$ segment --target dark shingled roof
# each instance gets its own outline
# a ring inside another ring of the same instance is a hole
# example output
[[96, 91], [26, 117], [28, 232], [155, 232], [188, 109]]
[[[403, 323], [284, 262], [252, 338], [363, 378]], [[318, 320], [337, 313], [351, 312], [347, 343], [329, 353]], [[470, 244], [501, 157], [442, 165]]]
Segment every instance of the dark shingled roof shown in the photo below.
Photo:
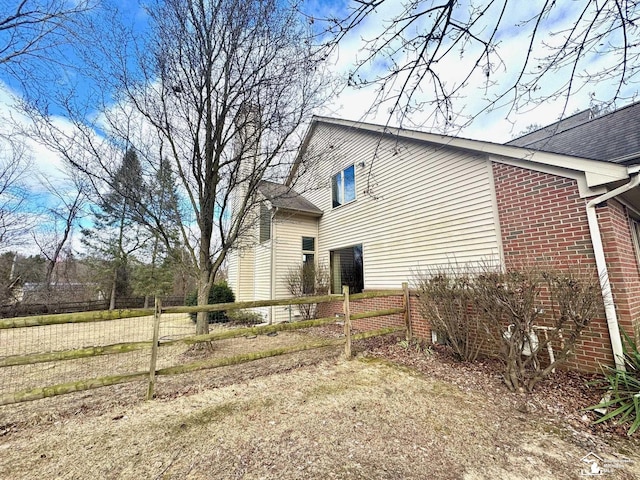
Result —
[[304, 213], [316, 216], [321, 216], [323, 212], [310, 202], [288, 186], [268, 181], [261, 181], [258, 186], [259, 191], [274, 207], [290, 211]]
[[640, 163], [640, 101], [602, 116], [594, 116], [590, 110], [584, 111], [526, 135], [508, 142], [507, 145], [525, 147], [530, 149], [624, 164], [633, 164]]

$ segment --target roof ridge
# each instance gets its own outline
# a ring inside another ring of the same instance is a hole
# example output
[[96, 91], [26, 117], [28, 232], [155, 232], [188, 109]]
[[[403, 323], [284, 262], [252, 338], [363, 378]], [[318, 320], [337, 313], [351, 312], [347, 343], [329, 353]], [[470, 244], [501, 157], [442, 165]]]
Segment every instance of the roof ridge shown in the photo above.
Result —
[[[592, 107], [576, 113], [552, 123], [513, 139], [504, 143], [507, 145], [520, 141], [528, 136], [541, 132], [544, 132], [546, 135], [532, 141], [529, 143], [535, 143], [542, 142], [549, 139], [558, 134], [570, 131], [583, 126], [589, 123], [597, 123], [615, 114], [619, 114], [625, 110], [640, 105], [640, 101], [636, 101], [619, 108], [600, 115], [596, 115], [578, 123], [572, 124], [563, 129], [552, 131], [554, 126], [559, 126], [563, 123], [570, 123], [569, 120], [580, 115], [590, 112], [593, 113]], [[548, 130], [553, 132], [552, 133], [546, 134]], [[527, 146], [530, 144], [528, 143], [521, 146]]]

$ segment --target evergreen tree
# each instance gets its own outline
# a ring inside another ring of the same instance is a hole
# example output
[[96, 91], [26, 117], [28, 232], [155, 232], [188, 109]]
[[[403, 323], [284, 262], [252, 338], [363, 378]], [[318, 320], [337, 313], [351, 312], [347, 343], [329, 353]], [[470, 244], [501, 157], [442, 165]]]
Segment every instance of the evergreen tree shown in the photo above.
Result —
[[179, 266], [172, 257], [171, 251], [180, 248], [180, 234], [178, 226], [180, 222], [179, 201], [175, 178], [170, 162], [167, 158], [161, 157], [157, 170], [152, 181], [144, 191], [147, 196], [143, 219], [145, 225], [149, 231], [150, 239], [142, 253], [143, 258], [138, 263], [135, 270], [135, 293], [145, 296], [145, 306], [149, 305], [150, 296], [170, 294], [173, 288], [173, 275], [177, 273]]
[[97, 206], [93, 211], [94, 223], [92, 229], [83, 229], [83, 242], [88, 248], [92, 256], [103, 260], [102, 264], [111, 278], [109, 295], [110, 301], [110, 309], [115, 309], [115, 298], [131, 295], [131, 268], [130, 264], [133, 254], [141, 249], [148, 241], [148, 234], [144, 229], [136, 207], [144, 197], [145, 190], [140, 163], [136, 151], [130, 147], [126, 152], [107, 193], [101, 196]]

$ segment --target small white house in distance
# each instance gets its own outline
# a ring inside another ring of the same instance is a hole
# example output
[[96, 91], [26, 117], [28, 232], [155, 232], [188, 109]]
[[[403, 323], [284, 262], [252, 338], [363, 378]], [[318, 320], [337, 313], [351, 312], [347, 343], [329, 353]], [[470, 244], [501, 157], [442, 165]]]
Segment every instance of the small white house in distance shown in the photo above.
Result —
[[[416, 272], [444, 265], [503, 264], [516, 259], [552, 257], [568, 266], [577, 262], [589, 264], [610, 282], [602, 285], [604, 298], [615, 298], [615, 305], [602, 310], [606, 316], [590, 325], [591, 337], [605, 340], [576, 354], [579, 368], [597, 369], [599, 363], [612, 363], [610, 338], [620, 335], [612, 327], [618, 320], [629, 332], [639, 330], [640, 306], [640, 276], [638, 266], [640, 223], [640, 151], [631, 142], [627, 152], [619, 141], [615, 159], [546, 151], [541, 147], [505, 145], [344, 120], [316, 117], [310, 126], [285, 185], [263, 182], [259, 187], [260, 203], [259, 221], [228, 255], [228, 281], [238, 300], [280, 299], [290, 297], [285, 280], [288, 270], [308, 261], [329, 268], [331, 293], [340, 293], [342, 285], [348, 285], [352, 291], [399, 288], [404, 281], [410, 283]], [[592, 138], [601, 124], [604, 136], [612, 135], [611, 121], [640, 126], [640, 103], [630, 108], [572, 125], [572, 137], [579, 138], [577, 128], [588, 128]], [[269, 321], [284, 321], [297, 314], [279, 307], [264, 309]]]

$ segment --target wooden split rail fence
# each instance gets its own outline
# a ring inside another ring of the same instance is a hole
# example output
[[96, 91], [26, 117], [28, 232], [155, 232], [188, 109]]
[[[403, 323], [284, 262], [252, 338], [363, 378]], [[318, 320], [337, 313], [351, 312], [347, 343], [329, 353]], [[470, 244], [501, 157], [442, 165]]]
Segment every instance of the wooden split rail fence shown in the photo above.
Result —
[[[401, 290], [373, 291], [350, 295], [348, 287], [344, 287], [342, 295], [329, 295], [288, 299], [230, 303], [191, 307], [162, 307], [157, 300], [154, 309], [139, 309], [89, 312], [16, 318], [0, 320], [0, 334], [6, 329], [19, 329], [35, 327], [44, 328], [55, 325], [103, 322], [140, 317], [153, 317], [152, 337], [142, 341], [132, 341], [20, 355], [0, 355], [0, 379], [7, 368], [48, 363], [56, 364], [73, 360], [87, 361], [96, 357], [128, 353], [143, 350], [150, 350], [149, 368], [144, 370], [90, 378], [82, 378], [46, 386], [7, 392], [0, 381], [0, 405], [4, 405], [34, 400], [107, 386], [148, 379], [147, 399], [153, 398], [157, 377], [165, 375], [172, 375], [239, 364], [265, 358], [296, 352], [344, 344], [346, 357], [352, 357], [352, 341], [379, 336], [405, 330], [408, 340], [411, 336], [408, 287], [406, 282]], [[161, 315], [169, 314], [223, 311], [265, 307], [342, 301], [344, 316], [339, 318], [332, 317], [242, 328], [226, 329], [203, 335], [193, 335], [181, 338], [163, 339], [159, 337]], [[216, 358], [210, 358], [158, 368], [158, 360], [161, 349], [169, 346], [182, 345], [187, 346], [242, 337], [272, 334], [335, 324], [338, 320], [344, 322], [344, 338], [318, 338], [308, 342]], [[403, 314], [404, 325], [385, 328], [353, 334], [351, 321], [397, 314]], [[403, 296], [403, 306], [359, 313], [351, 313], [351, 302], [365, 299], [391, 296]], [[3, 340], [0, 335], [0, 348]]]

